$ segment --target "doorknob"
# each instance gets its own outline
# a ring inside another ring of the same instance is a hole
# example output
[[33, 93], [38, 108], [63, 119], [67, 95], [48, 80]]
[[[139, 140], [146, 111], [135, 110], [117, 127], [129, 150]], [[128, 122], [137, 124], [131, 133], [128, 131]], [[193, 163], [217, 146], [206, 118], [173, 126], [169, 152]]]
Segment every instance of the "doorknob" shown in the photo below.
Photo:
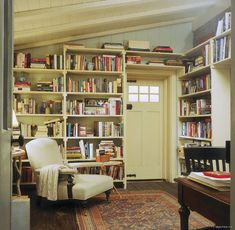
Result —
[[127, 104], [127, 110], [132, 110], [133, 106], [132, 104]]

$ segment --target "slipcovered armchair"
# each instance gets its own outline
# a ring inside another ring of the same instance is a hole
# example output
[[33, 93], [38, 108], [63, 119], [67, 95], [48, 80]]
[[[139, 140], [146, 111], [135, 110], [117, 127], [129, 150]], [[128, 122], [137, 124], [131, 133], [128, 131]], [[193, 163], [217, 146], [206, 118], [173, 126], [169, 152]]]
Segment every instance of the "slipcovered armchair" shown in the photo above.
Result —
[[[71, 199], [83, 201], [84, 204], [87, 199], [102, 193], [105, 192], [107, 200], [113, 187], [113, 181], [112, 177], [104, 175], [78, 174], [77, 168], [87, 166], [87, 163], [78, 163], [64, 164], [63, 159], [60, 152], [56, 141], [48, 138], [39, 138], [26, 143], [26, 149], [30, 164], [35, 174], [35, 176], [38, 200], [39, 202], [41, 197], [45, 197], [49, 200], [64, 200]], [[102, 163], [95, 162], [91, 162], [88, 166], [97, 166]]]

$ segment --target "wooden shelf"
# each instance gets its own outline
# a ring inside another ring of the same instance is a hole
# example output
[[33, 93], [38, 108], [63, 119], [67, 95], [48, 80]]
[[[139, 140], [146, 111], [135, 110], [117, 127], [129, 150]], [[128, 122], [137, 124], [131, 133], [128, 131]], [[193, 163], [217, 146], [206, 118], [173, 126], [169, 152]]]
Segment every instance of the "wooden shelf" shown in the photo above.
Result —
[[202, 141], [206, 141], [211, 142], [212, 140], [213, 139], [203, 138], [194, 137], [186, 136], [179, 136], [179, 138], [184, 139], [197, 140]]
[[231, 57], [224, 59], [217, 62], [213, 63], [214, 67], [229, 67], [231, 64]]
[[66, 137], [67, 140], [71, 140], [84, 139], [99, 139], [97, 140], [102, 139], [123, 139], [124, 137], [123, 136], [113, 137], [101, 137], [93, 136], [91, 137]]
[[123, 49], [107, 49], [91, 48], [87, 48], [81, 47], [74, 45], [64, 45], [64, 48], [65, 52], [74, 53], [82, 53], [87, 55], [88, 54], [106, 54], [121, 55], [125, 53], [125, 50]]
[[13, 71], [16, 72], [34, 73], [37, 74], [35, 73], [51, 74], [63, 74], [64, 72], [64, 70], [60, 69], [61, 70], [55, 69], [45, 69], [29, 68], [13, 68]]
[[204, 114], [202, 115], [193, 115], [183, 116], [179, 116], [180, 119], [184, 119], [195, 118], [211, 117], [211, 114]]
[[200, 77], [200, 75], [206, 74], [210, 72], [210, 70], [211, 66], [209, 65], [201, 67], [200, 67], [196, 69], [194, 69], [194, 70], [179, 77], [180, 80], [185, 80], [195, 77]]
[[218, 39], [224, 37], [228, 35], [231, 35], [231, 29], [230, 29], [226, 31], [225, 31], [222, 33], [218, 35], [211, 38], [212, 39]]
[[108, 117], [112, 118], [119, 117], [124, 117], [124, 115], [67, 115], [68, 119], [69, 117], [80, 118], [90, 118], [95, 117], [100, 118], [104, 117], [102, 118], [110, 118]]
[[58, 95], [63, 96], [64, 93], [63, 92], [59, 92], [43, 91], [14, 91], [13, 94], [20, 94], [35, 95], [33, 94], [40, 95]]
[[17, 117], [63, 117], [63, 114], [16, 114]]
[[92, 96], [92, 97], [99, 96], [97, 97], [104, 96], [110, 96], [114, 97], [112, 96], [121, 97], [125, 95], [122, 93], [110, 93], [96, 92], [92, 93], [94, 92], [86, 93], [88, 92], [68, 92], [65, 94], [70, 95], [77, 95], [86, 97], [89, 96], [89, 97]]
[[[28, 137], [24, 136], [25, 141], [26, 140], [30, 140], [40, 138], [38, 137]], [[58, 139], [64, 139], [64, 137], [46, 137], [44, 138], [56, 139], [60, 140]]]
[[127, 50], [126, 53], [126, 55], [131, 55], [147, 57], [158, 58], [168, 58], [177, 59], [183, 56], [183, 54], [181, 53], [169, 53], [157, 52], [153, 52], [139, 51], [135, 51]]
[[171, 71], [180, 70], [184, 70], [184, 66], [178, 66], [162, 65], [156, 65], [140, 64], [126, 64], [126, 68], [127, 72], [129, 70], [135, 69], [133, 70], [167, 70]]
[[92, 70], [66, 70], [67, 74], [74, 74], [89, 75], [106, 75], [104, 76], [113, 75], [123, 75], [123, 72], [119, 71], [108, 71]]
[[209, 90], [206, 90], [198, 92], [187, 94], [179, 96], [179, 99], [187, 98], [192, 97], [196, 97], [204, 95], [210, 95], [211, 91], [211, 89], [207, 89]]

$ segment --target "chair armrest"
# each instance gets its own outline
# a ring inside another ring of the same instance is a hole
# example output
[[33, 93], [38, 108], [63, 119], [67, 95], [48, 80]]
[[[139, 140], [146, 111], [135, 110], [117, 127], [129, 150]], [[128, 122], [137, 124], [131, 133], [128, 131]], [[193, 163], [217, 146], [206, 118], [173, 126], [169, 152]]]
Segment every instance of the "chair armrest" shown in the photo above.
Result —
[[[63, 169], [59, 169], [59, 174], [65, 175], [68, 174], [77, 174], [78, 173], [76, 169], [77, 168], [61, 168]], [[38, 176], [40, 173], [40, 169], [36, 169], [35, 172]]]
[[76, 169], [74, 168], [64, 168], [62, 169], [61, 170], [60, 168], [59, 173], [64, 175], [65, 174], [77, 174], [78, 173]]
[[79, 163], [68, 163], [65, 165], [72, 169], [78, 168], [91, 167], [101, 167], [105, 165], [101, 162], [81, 162]]

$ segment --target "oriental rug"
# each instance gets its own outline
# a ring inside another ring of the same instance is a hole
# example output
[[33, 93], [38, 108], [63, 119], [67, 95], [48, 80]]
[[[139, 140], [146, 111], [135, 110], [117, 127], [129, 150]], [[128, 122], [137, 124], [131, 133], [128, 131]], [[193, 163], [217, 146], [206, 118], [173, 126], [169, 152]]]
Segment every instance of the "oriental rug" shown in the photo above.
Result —
[[[124, 229], [122, 230], [136, 229], [134, 230], [145, 229], [174, 230], [180, 229], [180, 217], [178, 212], [179, 206], [177, 199], [166, 192], [156, 190], [154, 191], [135, 191], [121, 192], [120, 195], [116, 193], [111, 193], [110, 202], [106, 202], [104, 195], [95, 197], [89, 200], [86, 208], [76, 208], [76, 219], [80, 230], [119, 230]], [[189, 220], [189, 229], [196, 229], [211, 226], [214, 224], [195, 212], [191, 212]]]

